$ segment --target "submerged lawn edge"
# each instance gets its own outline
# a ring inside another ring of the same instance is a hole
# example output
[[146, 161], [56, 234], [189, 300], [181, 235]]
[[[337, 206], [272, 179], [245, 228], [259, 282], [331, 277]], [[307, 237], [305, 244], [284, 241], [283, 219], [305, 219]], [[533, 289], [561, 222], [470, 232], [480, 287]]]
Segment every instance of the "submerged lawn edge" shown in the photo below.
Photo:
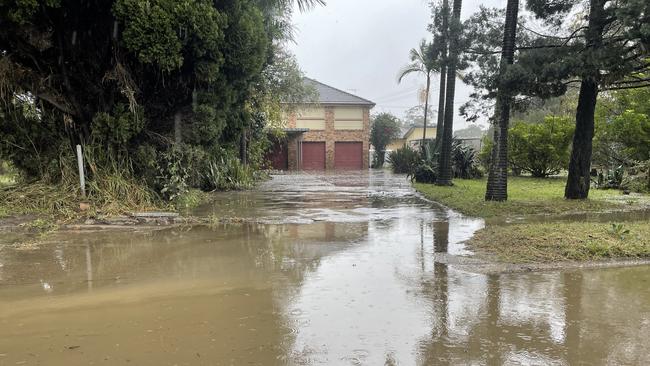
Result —
[[[445, 187], [414, 183], [414, 187], [425, 199], [445, 206], [469, 216], [485, 218], [488, 226], [479, 230], [466, 243], [469, 249], [475, 252], [475, 258], [484, 259], [497, 266], [523, 266], [524, 270], [531, 270], [531, 264], [535, 267], [560, 269], [573, 267], [577, 264], [626, 261], [640, 262], [650, 261], [650, 238], [650, 225], [645, 221], [626, 221], [621, 225], [583, 221], [560, 221], [562, 217], [574, 214], [599, 214], [617, 212], [630, 212], [648, 209], [647, 196], [636, 196], [634, 201], [626, 202], [627, 197], [615, 191], [595, 191], [593, 200], [579, 201], [567, 201], [562, 198], [563, 179], [542, 180], [527, 178], [511, 178], [512, 191], [509, 202], [484, 202], [484, 180], [457, 180], [455, 186]], [[522, 219], [522, 223], [507, 223], [510, 218]], [[550, 219], [538, 222], [540, 217]]]
[[645, 266], [650, 265], [650, 258], [648, 259], [613, 259], [593, 261], [565, 261], [546, 263], [512, 263], [492, 261], [488, 261], [479, 263], [454, 265], [455, 267], [471, 273], [486, 274], [501, 274], [531, 272], [543, 272], [564, 271], [618, 268]]
[[476, 232], [474, 236], [466, 242], [469, 248], [479, 255], [488, 255], [500, 262], [509, 263], [543, 263], [568, 261], [581, 262], [618, 259], [650, 259], [650, 226], [645, 220], [620, 224], [614, 224], [587, 222], [565, 222], [497, 225], [490, 225]]

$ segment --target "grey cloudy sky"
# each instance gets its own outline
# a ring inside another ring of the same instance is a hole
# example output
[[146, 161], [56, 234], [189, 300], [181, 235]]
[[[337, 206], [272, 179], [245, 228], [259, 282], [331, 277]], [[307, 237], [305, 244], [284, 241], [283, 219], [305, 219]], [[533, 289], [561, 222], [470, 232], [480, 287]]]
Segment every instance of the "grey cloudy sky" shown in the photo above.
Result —
[[[296, 30], [296, 43], [290, 46], [307, 76], [378, 103], [373, 112], [391, 112], [400, 117], [406, 109], [418, 104], [418, 90], [424, 86], [424, 78], [413, 75], [397, 84], [397, 73], [408, 61], [408, 50], [417, 46], [422, 38], [432, 38], [426, 29], [430, 19], [430, 9], [426, 0], [326, 0], [328, 5], [310, 10], [305, 13], [295, 12], [294, 19]], [[505, 0], [489, 0], [485, 1], [464, 1], [462, 17], [467, 17], [481, 6], [505, 6]], [[457, 82], [456, 109], [468, 99], [471, 88]], [[438, 76], [436, 74], [430, 98], [433, 108], [437, 109]], [[467, 123], [457, 113], [454, 124], [455, 130], [467, 127]]]

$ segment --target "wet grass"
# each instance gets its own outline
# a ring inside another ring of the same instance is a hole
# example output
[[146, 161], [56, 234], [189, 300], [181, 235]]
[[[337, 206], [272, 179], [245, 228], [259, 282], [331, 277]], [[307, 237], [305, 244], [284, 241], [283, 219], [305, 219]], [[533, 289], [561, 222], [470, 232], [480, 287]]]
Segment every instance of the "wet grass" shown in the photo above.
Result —
[[630, 208], [636, 205], [639, 201], [639, 197], [625, 196], [617, 190], [603, 190], [591, 189], [589, 200], [567, 200], [563, 199], [566, 178], [548, 178], [544, 179], [525, 177], [510, 177], [508, 185], [508, 202], [486, 202], [484, 198], [486, 187], [486, 179], [472, 180], [454, 180], [454, 187], [442, 187], [429, 184], [414, 183], [415, 188], [427, 198], [445, 205], [467, 215], [486, 218], [538, 214], [558, 215], [567, 213], [588, 212], [600, 212], [610, 210]]
[[88, 183], [89, 196], [82, 200], [79, 189], [75, 183], [65, 181], [57, 184], [52, 184], [39, 181], [26, 184], [22, 183], [0, 187], [0, 217], [27, 215], [34, 215], [58, 221], [67, 221], [99, 215], [116, 215], [131, 211], [140, 211], [158, 208], [152, 194], [146, 187], [120, 179], [113, 179], [104, 181]]
[[492, 225], [478, 231], [467, 244], [479, 254], [487, 254], [495, 256], [500, 261], [513, 263], [547, 262], [570, 261], [590, 261], [608, 259], [650, 258], [650, 225], [644, 221], [619, 224], [578, 222], [544, 223], [507, 225]]

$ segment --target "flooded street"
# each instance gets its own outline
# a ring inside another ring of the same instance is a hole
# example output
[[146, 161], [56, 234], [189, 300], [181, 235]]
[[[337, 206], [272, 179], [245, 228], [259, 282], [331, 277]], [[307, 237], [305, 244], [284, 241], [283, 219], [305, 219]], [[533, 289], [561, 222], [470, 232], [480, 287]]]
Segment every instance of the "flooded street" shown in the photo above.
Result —
[[418, 197], [404, 177], [381, 172], [347, 174], [277, 176], [255, 191], [217, 194], [213, 203], [199, 208], [196, 214], [244, 219], [245, 223], [129, 232], [61, 232], [47, 238], [46, 243], [22, 248], [21, 239], [1, 232], [0, 245], [0, 365], [425, 365], [454, 364], [499, 365], [650, 364], [650, 267], [488, 275], [471, 272], [472, 258], [462, 243], [485, 224], [480, 220], [465, 217]]

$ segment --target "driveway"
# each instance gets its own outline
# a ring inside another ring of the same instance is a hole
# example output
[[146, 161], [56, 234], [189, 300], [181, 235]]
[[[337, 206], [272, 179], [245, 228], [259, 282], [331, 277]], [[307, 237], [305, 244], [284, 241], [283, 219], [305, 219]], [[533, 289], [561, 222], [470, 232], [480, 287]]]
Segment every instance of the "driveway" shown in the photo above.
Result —
[[242, 223], [131, 232], [60, 233], [37, 245], [23, 246], [19, 240], [0, 238], [0, 365], [27, 364], [68, 365], [76, 364], [195, 365], [341, 365], [526, 364], [649, 364], [650, 296], [646, 288], [650, 275], [645, 267], [609, 270], [485, 275], [466, 271], [467, 266], [448, 265], [440, 256], [463, 258], [470, 254], [462, 243], [484, 224], [419, 198], [404, 177], [383, 172], [331, 174], [294, 174], [275, 176], [254, 191], [215, 194], [213, 202], [198, 209], [199, 214], [243, 219]]

